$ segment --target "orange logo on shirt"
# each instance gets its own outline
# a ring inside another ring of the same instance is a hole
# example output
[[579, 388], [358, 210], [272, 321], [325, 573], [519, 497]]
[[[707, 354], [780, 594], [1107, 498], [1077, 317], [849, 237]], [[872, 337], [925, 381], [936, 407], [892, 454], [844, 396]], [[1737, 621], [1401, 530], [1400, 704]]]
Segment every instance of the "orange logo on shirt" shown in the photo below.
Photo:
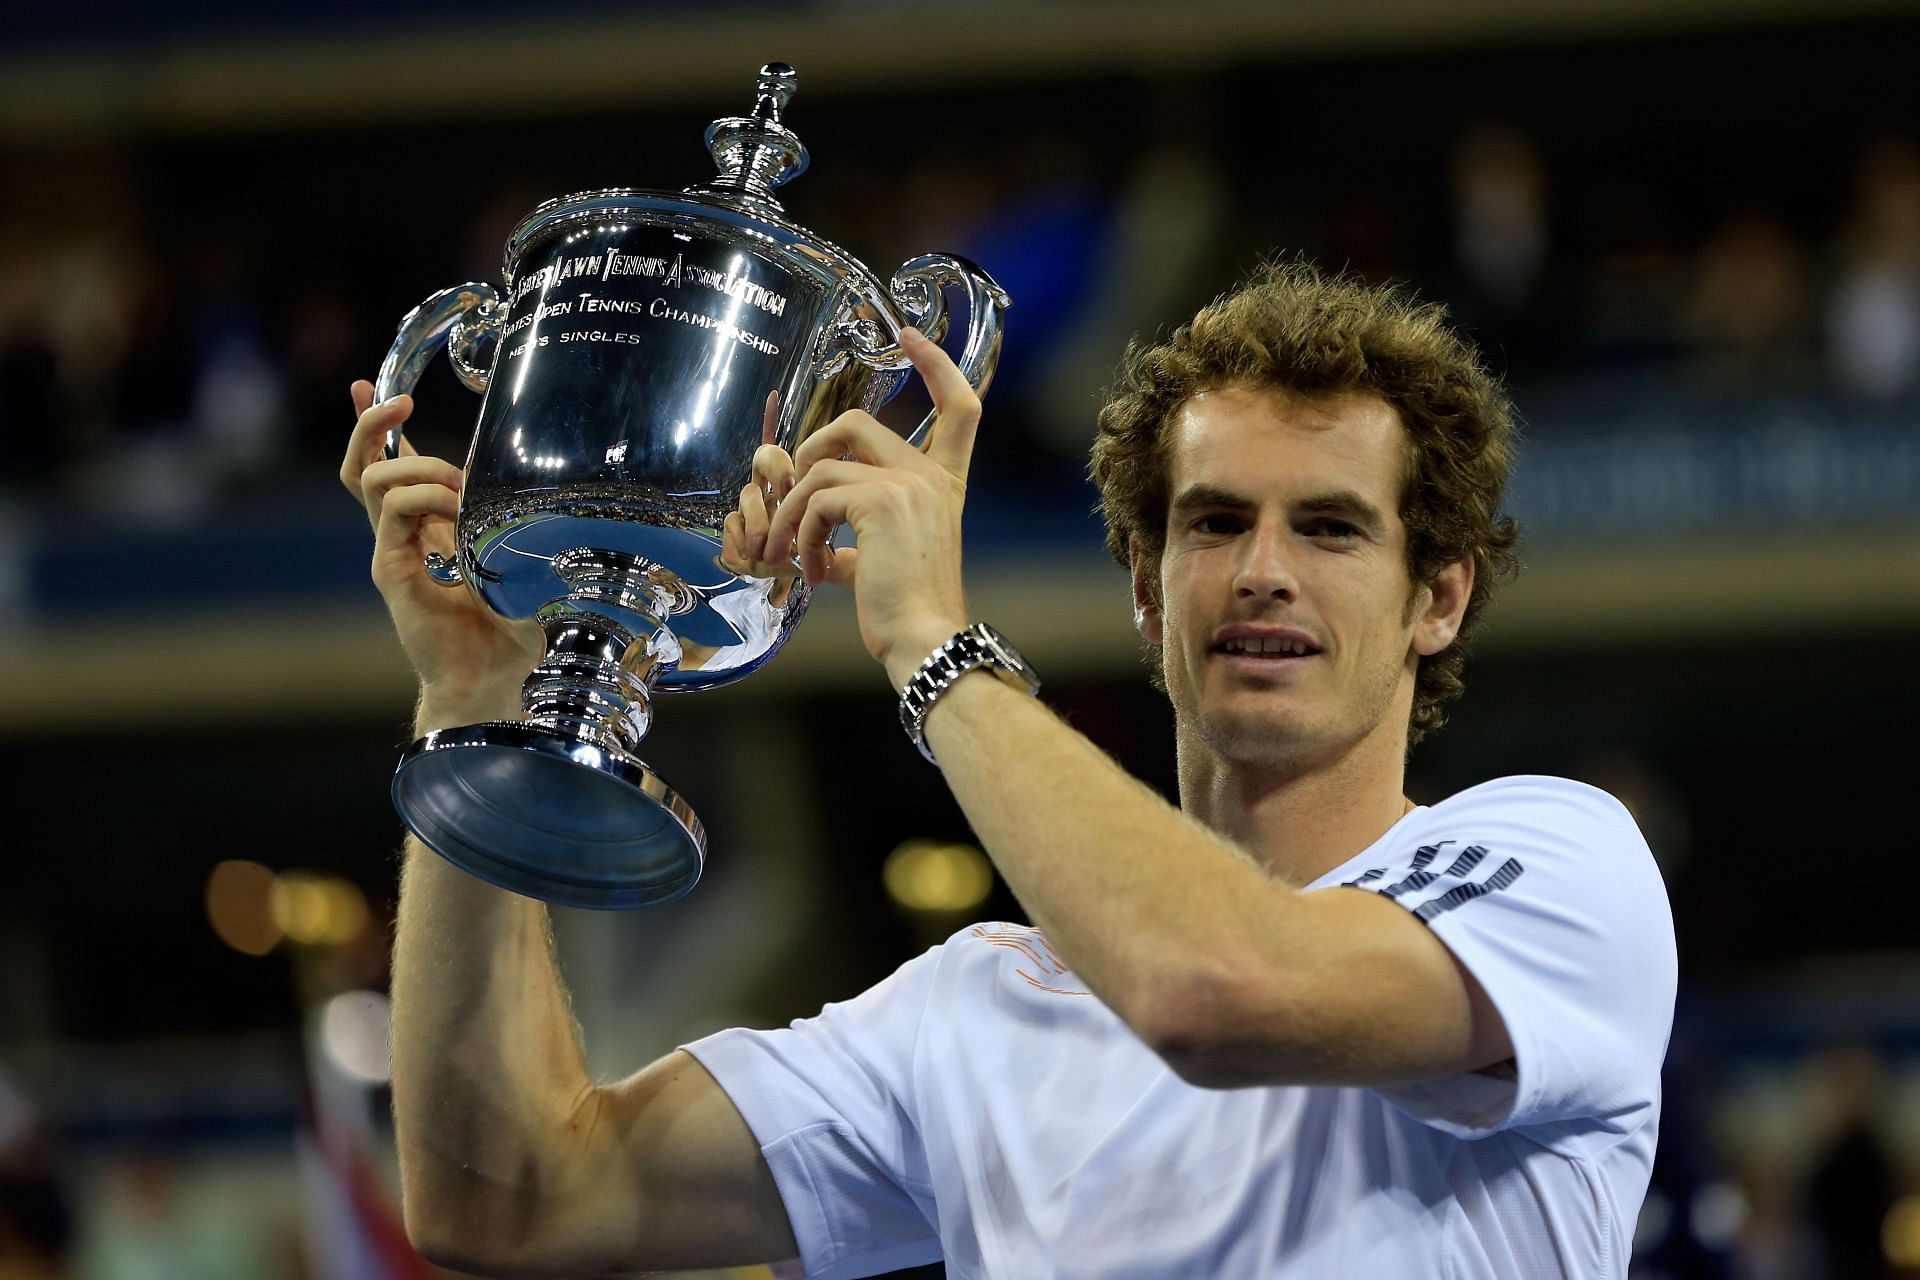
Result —
[[[970, 932], [975, 937], [1018, 952], [1046, 977], [1071, 976], [1071, 971], [1062, 963], [1039, 931], [1029, 927], [1006, 925], [974, 925]], [[1035, 988], [1056, 994], [1088, 997], [1092, 992], [1084, 989], [1070, 989], [1050, 984], [1022, 967], [1016, 967], [1015, 973]]]

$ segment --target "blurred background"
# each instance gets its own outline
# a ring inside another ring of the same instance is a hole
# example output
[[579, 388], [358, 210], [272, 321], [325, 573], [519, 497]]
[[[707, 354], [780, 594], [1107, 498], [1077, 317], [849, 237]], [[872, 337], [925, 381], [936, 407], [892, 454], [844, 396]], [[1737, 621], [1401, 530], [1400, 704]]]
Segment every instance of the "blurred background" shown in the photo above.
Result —
[[[386, 1096], [385, 987], [400, 828], [386, 786], [410, 719], [412, 683], [368, 574], [366, 519], [335, 478], [352, 417], [347, 384], [376, 370], [401, 315], [435, 288], [498, 275], [511, 224], [547, 196], [605, 186], [681, 187], [708, 177], [704, 124], [746, 110], [761, 62], [793, 62], [802, 84], [785, 118], [812, 150], [813, 169], [782, 193], [790, 215], [885, 273], [920, 250], [960, 251], [994, 271], [1016, 300], [976, 459], [968, 538], [972, 599], [1045, 673], [1049, 700], [1141, 777], [1171, 792], [1170, 714], [1145, 682], [1122, 572], [1105, 559], [1083, 467], [1098, 398], [1127, 339], [1178, 321], [1272, 253], [1301, 254], [1446, 301], [1514, 389], [1527, 435], [1509, 503], [1528, 533], [1527, 569], [1496, 606], [1450, 728], [1414, 754], [1411, 792], [1423, 802], [1506, 772], [1566, 773], [1611, 789], [1633, 808], [1664, 865], [1683, 964], [1657, 1179], [1639, 1224], [1635, 1277], [1831, 1278], [1920, 1275], [1920, 942], [1907, 901], [1920, 583], [1920, 5], [1839, 0], [1354, 0], [1326, 3], [552, 3], [320, 0], [275, 11], [234, 0], [9, 8], [0, 57], [0, 773], [13, 797], [0, 902], [0, 1277], [323, 1279], [431, 1275], [398, 1235]], [[900, 738], [887, 682], [860, 649], [847, 600], [825, 596], [779, 661], [733, 689], [662, 701], [646, 750], [709, 824], [710, 868], [697, 893], [659, 912], [554, 914], [594, 1069], [609, 1079], [723, 1025], [776, 1025], [855, 992], [967, 920], [1020, 918], [934, 774]], [[440, 364], [421, 385], [414, 439], [460, 459], [479, 403]]]

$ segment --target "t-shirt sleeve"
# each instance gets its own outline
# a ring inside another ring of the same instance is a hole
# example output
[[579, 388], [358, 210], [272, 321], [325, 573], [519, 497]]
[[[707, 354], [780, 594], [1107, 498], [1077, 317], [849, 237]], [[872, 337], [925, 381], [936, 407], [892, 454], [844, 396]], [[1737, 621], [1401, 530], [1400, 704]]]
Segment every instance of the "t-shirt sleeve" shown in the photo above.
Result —
[[863, 1277], [940, 1260], [941, 1246], [933, 1222], [933, 1198], [911, 1085], [914, 1050], [941, 948], [935, 947], [852, 1000], [827, 1005], [816, 1017], [795, 1020], [786, 1030], [727, 1030], [684, 1046], [718, 1081], [747, 1121], [770, 1167], [798, 1244], [800, 1258], [773, 1268], [777, 1277]]
[[1674, 933], [1665, 887], [1645, 840], [1623, 805], [1603, 791], [1565, 779], [1508, 778], [1471, 789], [1425, 813], [1408, 838], [1383, 846], [1381, 859], [1344, 883], [1395, 900], [1427, 925], [1480, 984], [1499, 1011], [1514, 1046], [1514, 1068], [1506, 1073], [1466, 1075], [1376, 1090], [1400, 1108], [1446, 1133], [1473, 1138], [1504, 1129], [1577, 1121], [1629, 1133], [1659, 1101], [1659, 1074], [1670, 1033], [1677, 975]]

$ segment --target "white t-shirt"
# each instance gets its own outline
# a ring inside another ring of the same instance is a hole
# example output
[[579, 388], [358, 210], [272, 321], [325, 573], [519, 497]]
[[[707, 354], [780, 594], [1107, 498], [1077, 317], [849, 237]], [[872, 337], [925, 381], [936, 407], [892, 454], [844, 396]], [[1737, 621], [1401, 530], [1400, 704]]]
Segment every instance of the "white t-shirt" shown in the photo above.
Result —
[[758, 1139], [790, 1218], [801, 1256], [775, 1274], [855, 1278], [943, 1258], [954, 1280], [1054, 1277], [1189, 1280], [1206, 1277], [1484, 1278], [1623, 1277], [1652, 1162], [1676, 982], [1674, 933], [1662, 878], [1631, 816], [1611, 795], [1568, 779], [1517, 776], [1487, 783], [1406, 815], [1375, 844], [1305, 888], [1353, 886], [1387, 896], [1421, 917], [1481, 983], [1506, 1021], [1518, 1067], [1501, 1078], [1476, 1073], [1402, 1088], [1268, 1087], [1210, 1090], [1186, 1084], [1075, 977], [1035, 929], [977, 924], [911, 961], [867, 992], [778, 1031], [729, 1030], [686, 1046], [729, 1093]]

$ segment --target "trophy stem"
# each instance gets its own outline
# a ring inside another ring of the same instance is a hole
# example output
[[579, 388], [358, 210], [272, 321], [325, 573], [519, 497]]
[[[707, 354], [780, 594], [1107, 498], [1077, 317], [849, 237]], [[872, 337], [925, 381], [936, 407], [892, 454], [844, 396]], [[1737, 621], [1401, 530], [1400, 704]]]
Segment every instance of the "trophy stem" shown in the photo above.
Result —
[[543, 607], [535, 615], [546, 634], [548, 649], [523, 686], [524, 713], [534, 725], [631, 754], [652, 723], [651, 690], [657, 677], [679, 666], [681, 647], [664, 620], [691, 607], [691, 592], [676, 575], [641, 557], [601, 549], [579, 548], [556, 555], [553, 570], [572, 587], [566, 596]]
[[585, 907], [629, 907], [669, 901], [694, 885], [704, 860], [705, 831], [687, 804], [634, 753], [652, 721], [651, 694], [654, 681], [680, 664], [681, 646], [664, 620], [691, 607], [692, 591], [661, 565], [624, 553], [582, 548], [553, 557], [554, 569], [572, 589], [533, 614], [546, 634], [547, 651], [522, 687], [526, 721], [497, 721], [432, 732], [409, 748], [394, 776], [394, 801], [410, 827], [428, 846], [483, 880], [554, 903]]
[[547, 651], [522, 686], [525, 718], [542, 728], [594, 742], [605, 749], [632, 753], [652, 723], [651, 683], [661, 667], [649, 644], [612, 619], [593, 612], [551, 607], [538, 617], [547, 635]]

